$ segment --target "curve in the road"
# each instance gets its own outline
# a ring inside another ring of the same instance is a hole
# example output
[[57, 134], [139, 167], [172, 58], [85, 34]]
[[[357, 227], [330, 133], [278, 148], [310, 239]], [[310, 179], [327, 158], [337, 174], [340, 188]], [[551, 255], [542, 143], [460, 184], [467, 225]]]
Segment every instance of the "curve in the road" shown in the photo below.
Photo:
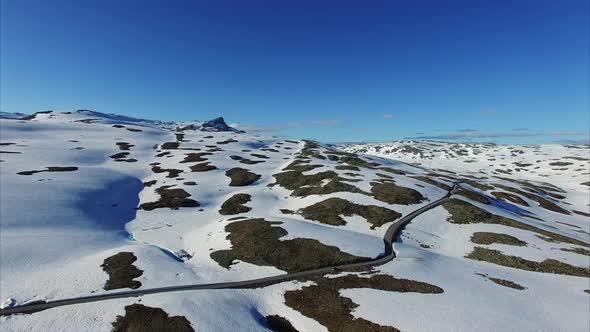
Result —
[[313, 275], [340, 272], [346, 270], [378, 266], [393, 260], [396, 256], [393, 245], [402, 228], [408, 224], [412, 219], [425, 212], [441, 204], [459, 189], [459, 183], [454, 183], [453, 187], [445, 196], [422, 207], [406, 215], [388, 227], [383, 239], [385, 244], [385, 253], [377, 258], [361, 262], [326, 267], [292, 273], [288, 273], [274, 276], [240, 281], [218, 283], [200, 284], [193, 284], [124, 291], [89, 296], [42, 302], [31, 303], [29, 304], [0, 309], [0, 316], [22, 313], [31, 313], [57, 307], [85, 303], [121, 298], [136, 297], [143, 295], [191, 290], [251, 288], [261, 287]]

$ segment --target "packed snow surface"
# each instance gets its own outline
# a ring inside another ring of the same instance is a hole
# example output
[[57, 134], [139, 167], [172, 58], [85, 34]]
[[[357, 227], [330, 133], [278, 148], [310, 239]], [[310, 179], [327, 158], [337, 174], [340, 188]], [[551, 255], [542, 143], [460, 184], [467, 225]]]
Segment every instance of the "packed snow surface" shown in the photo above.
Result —
[[[588, 331], [590, 327], [590, 282], [588, 276], [531, 271], [465, 257], [479, 247], [532, 262], [557, 261], [581, 273], [590, 266], [588, 246], [590, 231], [590, 148], [576, 145], [477, 145], [406, 141], [383, 144], [345, 145], [337, 149], [307, 141], [252, 135], [227, 126], [222, 118], [176, 124], [84, 110], [12, 116], [3, 114], [0, 123], [0, 301], [3, 308], [40, 300], [47, 301], [125, 290], [105, 290], [109, 276], [101, 266], [107, 258], [123, 252], [133, 253], [142, 289], [167, 286], [245, 280], [287, 273], [281, 267], [291, 262], [260, 261], [264, 253], [248, 254], [249, 244], [268, 241], [271, 233], [258, 234], [241, 243], [235, 238], [246, 235], [231, 228], [253, 219], [271, 222], [271, 231], [277, 231], [280, 251], [303, 239], [337, 252], [370, 260], [384, 253], [383, 235], [396, 218], [373, 225], [357, 211], [391, 209], [401, 217], [445, 195], [453, 182], [461, 182], [468, 195], [456, 194], [451, 198], [524, 225], [520, 228], [494, 223], [452, 223], [453, 216], [441, 205], [415, 218], [403, 231], [394, 246], [397, 256], [393, 261], [373, 269], [325, 276], [325, 280], [353, 275], [362, 278], [383, 275], [431, 284], [444, 290], [436, 294], [382, 290], [368, 287], [348, 287], [336, 290], [351, 314], [337, 319], [366, 320], [374, 326], [389, 326], [404, 331]], [[0, 317], [2, 331], [42, 330], [47, 331], [110, 331], [113, 323], [133, 303], [164, 310], [170, 316], [184, 316], [196, 331], [269, 331], [266, 315], [284, 316], [298, 331], [329, 331], [331, 323], [286, 301], [286, 292], [301, 291], [320, 282], [312, 279], [293, 281], [252, 289], [185, 291], [59, 307], [35, 313]], [[394, 202], [375, 193], [379, 185], [405, 188], [414, 201]], [[521, 241], [520, 245], [497, 242], [486, 244], [472, 242], [475, 233], [500, 233]], [[335, 198], [354, 204], [337, 213], [334, 207], [306, 215], [307, 207]], [[222, 215], [224, 203], [237, 194], [247, 194], [246, 211]], [[227, 171], [238, 167], [254, 174], [252, 180], [235, 186]], [[241, 253], [226, 266], [213, 258], [220, 252]], [[307, 165], [299, 175], [281, 182], [276, 175]], [[292, 259], [313, 258], [318, 252], [293, 253]], [[184, 195], [184, 200], [165, 201], [170, 193]], [[306, 180], [295, 191], [287, 181], [296, 181]]]

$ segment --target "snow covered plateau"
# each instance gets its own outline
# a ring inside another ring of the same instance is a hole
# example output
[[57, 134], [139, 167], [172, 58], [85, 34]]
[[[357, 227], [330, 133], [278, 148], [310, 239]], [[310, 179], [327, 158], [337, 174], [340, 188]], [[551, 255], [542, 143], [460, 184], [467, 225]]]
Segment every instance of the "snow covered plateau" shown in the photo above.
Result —
[[415, 210], [442, 199], [439, 204], [415, 217], [393, 238], [393, 259], [384, 264], [317, 274], [253, 287], [170, 291], [56, 306], [39, 311], [1, 315], [1, 331], [590, 331], [590, 147], [586, 145], [518, 145], [464, 144], [418, 141], [333, 146], [311, 141], [259, 136], [231, 128], [220, 118], [205, 122], [169, 123], [82, 110], [67, 112], [40, 112], [29, 116], [3, 113], [0, 119], [0, 307], [4, 309], [64, 299], [193, 284], [229, 283], [371, 261], [387, 256], [387, 230]]

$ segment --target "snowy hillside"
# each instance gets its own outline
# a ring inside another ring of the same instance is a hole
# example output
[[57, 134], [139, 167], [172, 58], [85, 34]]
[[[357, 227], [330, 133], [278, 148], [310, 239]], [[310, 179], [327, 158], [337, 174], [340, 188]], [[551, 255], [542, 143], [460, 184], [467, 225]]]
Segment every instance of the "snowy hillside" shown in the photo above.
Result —
[[[0, 316], [2, 331], [141, 331], [151, 324], [179, 331], [451, 331], [463, 330], [500, 331], [587, 331], [590, 327], [590, 179], [589, 148], [584, 146], [504, 146], [409, 142], [344, 146], [339, 149], [314, 142], [256, 136], [227, 126], [222, 118], [203, 122], [169, 123], [87, 111], [37, 113], [21, 119], [0, 119], [0, 291], [3, 310], [34, 302], [173, 286], [241, 281], [332, 267], [333, 272], [247, 288], [186, 290], [59, 306], [41, 311]], [[395, 258], [381, 265], [354, 269], [339, 268], [346, 264], [375, 261], [388, 256], [386, 239], [389, 228], [416, 211], [440, 200], [437, 206], [416, 216], [394, 240]]]

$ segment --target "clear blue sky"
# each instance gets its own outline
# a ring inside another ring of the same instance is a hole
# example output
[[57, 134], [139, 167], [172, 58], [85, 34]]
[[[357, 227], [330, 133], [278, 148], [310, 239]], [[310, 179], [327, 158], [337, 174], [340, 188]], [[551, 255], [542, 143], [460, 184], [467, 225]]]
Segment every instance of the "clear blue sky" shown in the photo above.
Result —
[[504, 142], [533, 142], [574, 141], [589, 139], [590, 11], [588, 0], [438, 1], [169, 1], [81, 0], [61, 1], [1, 0], [0, 79], [1, 111], [30, 113], [43, 110], [87, 109], [164, 120], [203, 120], [223, 115], [227, 121], [274, 133], [329, 141], [381, 141], [417, 136]]

